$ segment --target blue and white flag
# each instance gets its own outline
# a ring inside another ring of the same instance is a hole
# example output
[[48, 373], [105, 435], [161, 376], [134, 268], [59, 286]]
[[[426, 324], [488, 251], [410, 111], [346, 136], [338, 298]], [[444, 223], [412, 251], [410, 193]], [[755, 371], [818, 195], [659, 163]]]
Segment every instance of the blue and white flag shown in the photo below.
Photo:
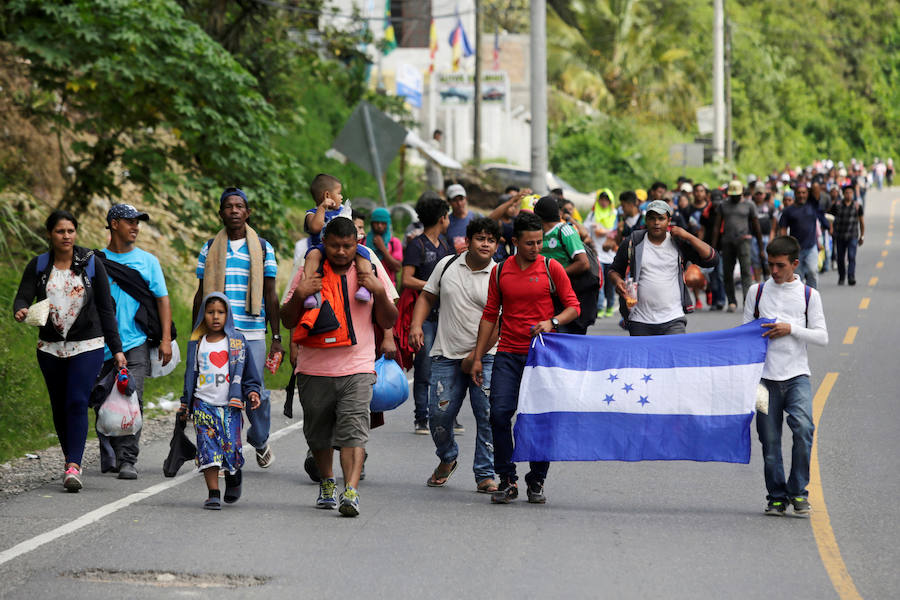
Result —
[[748, 463], [750, 459], [750, 426], [754, 412], [756, 392], [765, 359], [769, 339], [762, 337], [761, 323], [773, 321], [761, 319], [730, 330], [667, 336], [644, 337], [545, 335], [531, 346], [521, 384], [515, 430], [514, 461], [661, 460], [685, 460]]

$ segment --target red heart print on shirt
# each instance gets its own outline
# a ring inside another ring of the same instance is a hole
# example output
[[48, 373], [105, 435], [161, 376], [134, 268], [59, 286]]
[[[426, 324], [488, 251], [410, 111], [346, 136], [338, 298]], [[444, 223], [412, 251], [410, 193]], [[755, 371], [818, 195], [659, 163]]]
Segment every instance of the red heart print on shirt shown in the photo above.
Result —
[[228, 352], [224, 350], [217, 352], [209, 352], [209, 360], [215, 367], [220, 368], [224, 366], [228, 361]]

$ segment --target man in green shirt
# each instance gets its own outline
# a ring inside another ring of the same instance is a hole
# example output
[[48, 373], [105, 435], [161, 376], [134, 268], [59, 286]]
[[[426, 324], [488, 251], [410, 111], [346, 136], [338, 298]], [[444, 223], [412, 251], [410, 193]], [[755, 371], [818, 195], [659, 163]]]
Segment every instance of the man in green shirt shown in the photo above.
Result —
[[[561, 220], [560, 211], [556, 200], [551, 196], [544, 196], [534, 205], [534, 213], [542, 220], [543, 236], [543, 245], [541, 254], [547, 258], [557, 260], [564, 268], [570, 279], [577, 275], [590, 270], [590, 263], [584, 245], [578, 232], [573, 226]], [[560, 328], [560, 332], [585, 335], [587, 327], [574, 322]], [[596, 309], [596, 297], [594, 297], [594, 306], [587, 307], [591, 315], [595, 315]], [[582, 312], [587, 308], [582, 305]]]

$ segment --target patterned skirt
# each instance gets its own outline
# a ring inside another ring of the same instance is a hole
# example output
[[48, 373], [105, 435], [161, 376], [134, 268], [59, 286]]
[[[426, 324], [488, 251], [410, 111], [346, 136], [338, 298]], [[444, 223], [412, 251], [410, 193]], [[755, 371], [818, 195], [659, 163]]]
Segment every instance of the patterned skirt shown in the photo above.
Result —
[[195, 399], [193, 410], [193, 418], [196, 430], [198, 462], [200, 471], [212, 467], [218, 467], [232, 475], [244, 465], [241, 438], [242, 415], [240, 409], [228, 406], [214, 406]]

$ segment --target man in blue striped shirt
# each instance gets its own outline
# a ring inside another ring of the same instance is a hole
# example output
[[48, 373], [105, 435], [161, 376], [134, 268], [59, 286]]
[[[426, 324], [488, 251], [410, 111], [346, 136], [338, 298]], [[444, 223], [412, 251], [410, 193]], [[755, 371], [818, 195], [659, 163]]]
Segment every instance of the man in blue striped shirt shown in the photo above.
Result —
[[[248, 350], [253, 353], [253, 364], [258, 370], [258, 380], [263, 383], [263, 369], [267, 358], [272, 359], [284, 353], [281, 342], [279, 316], [279, 302], [276, 292], [277, 263], [273, 248], [269, 242], [258, 237], [253, 229], [246, 224], [251, 211], [245, 193], [237, 188], [227, 188], [220, 198], [219, 215], [225, 228], [213, 239], [206, 242], [200, 252], [196, 274], [200, 283], [194, 299], [192, 320], [196, 321], [202, 298], [212, 291], [224, 292], [229, 300], [236, 328], [246, 337]], [[250, 426], [246, 439], [256, 450], [256, 459], [260, 467], [267, 468], [275, 458], [268, 444], [270, 424], [270, 392], [263, 385], [260, 391], [260, 407], [247, 410]], [[261, 283], [251, 280], [255, 271], [262, 280], [261, 298], [254, 298], [254, 291]], [[265, 334], [267, 321], [272, 333], [272, 342], [267, 354]], [[254, 257], [260, 264], [253, 266]]]

